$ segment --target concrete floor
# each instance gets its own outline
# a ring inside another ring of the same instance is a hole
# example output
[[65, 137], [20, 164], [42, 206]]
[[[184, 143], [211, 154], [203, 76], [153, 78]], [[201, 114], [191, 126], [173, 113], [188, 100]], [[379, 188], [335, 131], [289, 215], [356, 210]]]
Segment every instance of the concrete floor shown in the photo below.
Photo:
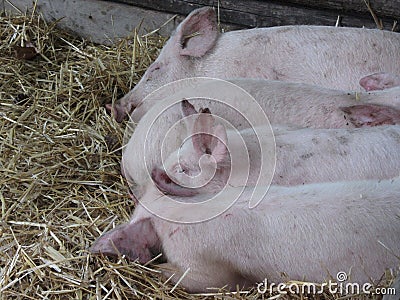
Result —
[[[139, 32], [143, 34], [160, 28], [160, 34], [168, 36], [179, 22], [185, 17], [179, 15], [176, 19], [173, 14], [157, 12], [140, 8], [125, 4], [98, 0], [38, 0], [36, 10], [42, 14], [47, 21], [52, 22], [58, 20], [61, 27], [80, 36], [97, 43], [109, 44], [119, 38], [127, 36], [133, 33], [135, 28], [140, 28]], [[13, 12], [21, 11], [32, 10], [33, 4], [33, 0], [3, 0], [0, 4], [2, 10]]]

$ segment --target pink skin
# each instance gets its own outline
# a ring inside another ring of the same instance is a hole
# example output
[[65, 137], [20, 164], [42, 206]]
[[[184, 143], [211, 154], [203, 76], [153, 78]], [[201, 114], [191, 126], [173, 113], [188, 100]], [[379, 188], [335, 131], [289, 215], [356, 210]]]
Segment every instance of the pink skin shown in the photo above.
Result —
[[[214, 10], [205, 7], [191, 12], [177, 28], [162, 50], [155, 62], [151, 65], [135, 88], [119, 100], [114, 105], [108, 104], [107, 108], [111, 110], [117, 121], [123, 120], [127, 114], [137, 107], [148, 94], [167, 83], [189, 77], [201, 76], [225, 79], [230, 78], [261, 78], [291, 82], [304, 83], [340, 90], [361, 90], [356, 78], [384, 70], [389, 73], [400, 74], [400, 52], [400, 37], [398, 33], [388, 31], [351, 28], [343, 28], [316, 26], [286, 26], [235, 31], [219, 34]], [[369, 45], [359, 52], [359, 45]]]
[[386, 125], [393, 125], [400, 124], [400, 110], [398, 109], [383, 106], [368, 104], [370, 105], [359, 105], [339, 108], [347, 114], [351, 122], [357, 127], [373, 126]]
[[[400, 151], [393, 151], [400, 148], [400, 126], [384, 126], [361, 129], [285, 129], [275, 128], [276, 156], [277, 161], [272, 183], [282, 185], [294, 185], [328, 181], [391, 178], [399, 173], [400, 165]], [[208, 132], [214, 134], [211, 140], [209, 134], [195, 134], [167, 159], [165, 163], [165, 169], [154, 167], [152, 174], [153, 181], [160, 190], [166, 194], [180, 196], [190, 196], [200, 193], [212, 193], [219, 192], [227, 183], [229, 176], [234, 174], [231, 167], [230, 154], [224, 145], [227, 144], [230, 151], [235, 151], [239, 146], [233, 136], [220, 125], [216, 125], [211, 114], [200, 113], [194, 122], [193, 132], [199, 132], [195, 127], [201, 127], [203, 132]], [[359, 127], [400, 123], [400, 112], [375, 105], [362, 105], [351, 107], [343, 108], [353, 123]], [[246, 136], [246, 130], [240, 132], [248, 146], [247, 151], [250, 161], [250, 172], [245, 185], [252, 186], [256, 184], [259, 178], [261, 157], [258, 148], [253, 149], [255, 144], [250, 142], [256, 138], [253, 132]], [[194, 176], [200, 174], [204, 176], [200, 178], [211, 178], [199, 187], [199, 178]], [[204, 159], [201, 169], [199, 161], [204, 155], [214, 156], [214, 160]], [[261, 174], [259, 182], [264, 182], [268, 178]], [[216, 144], [213, 138], [222, 141]], [[263, 148], [273, 147], [273, 143]], [[216, 162], [216, 166], [206, 164]], [[184, 107], [189, 107], [187, 102]], [[214, 173], [213, 177], [208, 176]]]
[[375, 73], [364, 77], [360, 79], [359, 84], [367, 91], [382, 90], [400, 86], [400, 76], [397, 75], [384, 72], [378, 72], [380, 73]]
[[[136, 208], [130, 222], [103, 235], [97, 240], [90, 250], [95, 253], [102, 253], [113, 256], [122, 254], [133, 260], [146, 261], [150, 255], [148, 238], [149, 230], [143, 230], [143, 220], [148, 220], [152, 227], [150, 235], [157, 236], [167, 263], [160, 266], [165, 279], [171, 277], [172, 284], [183, 278], [179, 285], [191, 292], [207, 292], [207, 288], [226, 286], [230, 289], [255, 286], [267, 277], [269, 283], [285, 282], [289, 279], [321, 283], [336, 275], [339, 271], [351, 274], [348, 281], [354, 283], [373, 283], [379, 280], [386, 269], [396, 267], [399, 262], [395, 252], [400, 248], [400, 183], [399, 178], [388, 180], [369, 180], [313, 184], [285, 187], [273, 185], [260, 204], [256, 208], [249, 210], [247, 201], [250, 191], [246, 190], [230, 209], [215, 218], [195, 224], [182, 224], [163, 220], [150, 213], [141, 204]], [[167, 198], [148, 190], [140, 202], [152, 204], [162, 211]], [[182, 213], [183, 209], [179, 206], [178, 211], [168, 211], [171, 216]], [[203, 212], [187, 210], [185, 214], [198, 214]], [[118, 251], [109, 247], [111, 240]], [[206, 205], [203, 210], [209, 209]]]

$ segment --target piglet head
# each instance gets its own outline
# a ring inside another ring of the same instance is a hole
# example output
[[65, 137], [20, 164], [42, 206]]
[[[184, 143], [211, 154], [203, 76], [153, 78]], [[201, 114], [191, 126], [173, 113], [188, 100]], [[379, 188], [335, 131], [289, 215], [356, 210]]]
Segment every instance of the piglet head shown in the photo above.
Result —
[[192, 58], [201, 58], [207, 54], [215, 46], [218, 36], [218, 26], [215, 11], [208, 6], [192, 11], [181, 23], [163, 48], [158, 57], [149, 67], [137, 85], [130, 92], [120, 99], [113, 105], [107, 103], [106, 107], [112, 114], [118, 122], [121, 122], [133, 109], [139, 105], [147, 95], [166, 84], [180, 79], [190, 77], [194, 75]]
[[[212, 192], [217, 191], [216, 185], [221, 185], [221, 181], [226, 181], [225, 172], [221, 171], [225, 166], [228, 159], [227, 142], [227, 135], [226, 130], [223, 125], [218, 125], [214, 126], [214, 118], [208, 108], [200, 109], [200, 113], [196, 115], [187, 122], [187, 127], [191, 134], [184, 142], [180, 148], [169, 156], [165, 162], [164, 169], [156, 168], [152, 169], [152, 178], [157, 187], [166, 194], [180, 196], [191, 196], [200, 192]], [[188, 101], [182, 101], [182, 111], [184, 116], [190, 116], [197, 113]]]

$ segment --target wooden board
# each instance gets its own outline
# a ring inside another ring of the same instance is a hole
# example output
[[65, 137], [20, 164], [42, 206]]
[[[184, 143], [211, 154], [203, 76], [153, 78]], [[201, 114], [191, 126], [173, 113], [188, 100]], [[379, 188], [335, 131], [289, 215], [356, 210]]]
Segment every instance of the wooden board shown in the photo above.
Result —
[[[359, 14], [368, 15], [370, 14], [367, 7], [366, 3], [362, 0], [325, 0], [321, 1], [307, 0], [288, 0], [287, 3], [299, 4], [305, 7], [311, 7], [319, 9], [327, 9], [339, 11], [352, 15]], [[400, 12], [400, 0], [372, 0], [368, 1], [373, 10], [378, 16], [383, 17], [390, 17], [399, 20]]]
[[[255, 27], [306, 24], [323, 25], [334, 25], [339, 15], [341, 18], [341, 25], [346, 26], [377, 28], [364, 0], [319, 0], [315, 1], [311, 0], [294, 0], [282, 1], [250, 0], [246, 1], [226, 0], [165, 0], [161, 1], [157, 0], [107, 0], [110, 1], [116, 1], [154, 10], [183, 14], [187, 14], [194, 9], [205, 5], [217, 7], [219, 2], [220, 10], [221, 22], [236, 24], [246, 27]], [[400, 0], [371, 0], [370, 4], [379, 18], [383, 20], [384, 29], [392, 29], [394, 21], [400, 21]]]
[[[37, 11], [43, 14], [48, 22], [60, 20], [58, 24], [65, 29], [98, 43], [109, 44], [121, 37], [131, 35], [136, 28], [140, 26], [140, 33], [146, 33], [158, 28], [176, 15], [178, 16], [162, 27], [159, 33], [168, 36], [181, 20], [194, 9], [205, 6], [217, 7], [220, 3], [219, 11], [223, 29], [232, 29], [302, 24], [334, 26], [340, 14], [340, 25], [347, 26], [377, 28], [375, 23], [363, 0], [296, 0], [278, 1], [254, 0], [115, 0], [38, 0]], [[378, 17], [384, 20], [384, 28], [390, 30], [393, 26], [393, 22], [400, 19], [400, 0], [371, 0], [371, 5]], [[22, 12], [32, 7], [32, 0], [9, 0]], [[15, 11], [14, 7], [3, 1], [0, 5], [1, 9]], [[400, 31], [399, 24], [395, 30]]]

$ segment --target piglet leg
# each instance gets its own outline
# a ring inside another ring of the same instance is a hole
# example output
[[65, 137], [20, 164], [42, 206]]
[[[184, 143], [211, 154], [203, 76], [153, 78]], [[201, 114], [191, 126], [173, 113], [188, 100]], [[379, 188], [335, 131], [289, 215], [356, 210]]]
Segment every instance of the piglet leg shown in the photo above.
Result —
[[112, 230], [105, 233], [98, 238], [89, 250], [93, 254], [103, 254], [109, 256], [117, 256], [124, 255], [131, 261], [138, 259], [139, 263], [145, 263], [152, 259], [153, 255], [160, 252], [160, 242], [151, 222], [150, 219], [143, 219], [134, 223], [132, 222], [120, 225]]
[[225, 270], [221, 273], [221, 267], [223, 270], [225, 266], [209, 264], [205, 263], [201, 264], [200, 263], [187, 268], [188, 269], [183, 269], [171, 263], [164, 263], [159, 265], [160, 268], [164, 277], [180, 287], [184, 288], [191, 293], [202, 292], [210, 288], [210, 292], [215, 292], [222, 287], [227, 290], [235, 290], [237, 285], [241, 288], [248, 287], [254, 285], [254, 282], [249, 281], [244, 278], [235, 272]]
[[395, 108], [377, 105], [366, 104], [364, 105], [358, 105], [347, 107], [339, 107], [349, 118], [352, 123], [357, 127], [371, 126], [386, 125], [391, 125], [400, 124], [400, 110], [395, 109]]

